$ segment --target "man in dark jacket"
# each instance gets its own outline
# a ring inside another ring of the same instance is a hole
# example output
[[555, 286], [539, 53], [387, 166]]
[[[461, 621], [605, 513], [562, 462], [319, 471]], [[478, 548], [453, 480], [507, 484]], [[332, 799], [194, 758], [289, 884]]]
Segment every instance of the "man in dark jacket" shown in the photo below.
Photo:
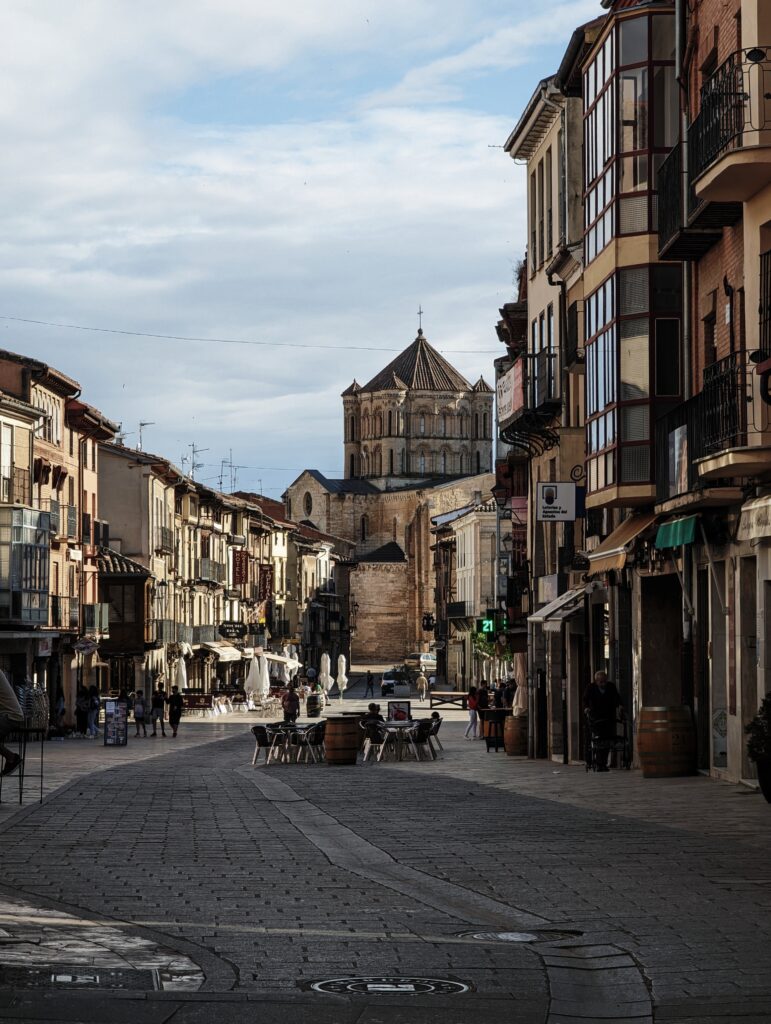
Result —
[[584, 693], [583, 702], [584, 711], [587, 716], [591, 731], [598, 741], [595, 745], [595, 758], [597, 771], [608, 771], [608, 759], [610, 746], [616, 737], [617, 712], [620, 707], [622, 716], [624, 712], [619, 694], [614, 684], [608, 680], [606, 671], [598, 671]]

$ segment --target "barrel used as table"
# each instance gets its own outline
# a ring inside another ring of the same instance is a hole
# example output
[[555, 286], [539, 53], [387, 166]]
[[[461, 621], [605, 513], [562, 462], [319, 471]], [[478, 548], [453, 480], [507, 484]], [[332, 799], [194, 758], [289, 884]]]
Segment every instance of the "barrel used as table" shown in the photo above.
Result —
[[512, 756], [527, 756], [528, 748], [528, 716], [515, 717], [511, 715], [506, 717], [504, 727], [504, 748], [507, 755]]
[[306, 713], [307, 717], [317, 717], [320, 715], [322, 706], [322, 698], [320, 694], [309, 694], [306, 699]]
[[667, 707], [642, 707], [640, 712], [637, 730], [637, 746], [642, 772], [645, 778], [673, 777], [693, 774], [696, 769], [696, 745], [693, 718], [690, 708], [680, 705]]
[[325, 739], [325, 756], [327, 764], [344, 765], [352, 765], [356, 764], [359, 747], [360, 733], [359, 721], [358, 717], [338, 715], [328, 717], [326, 726]]

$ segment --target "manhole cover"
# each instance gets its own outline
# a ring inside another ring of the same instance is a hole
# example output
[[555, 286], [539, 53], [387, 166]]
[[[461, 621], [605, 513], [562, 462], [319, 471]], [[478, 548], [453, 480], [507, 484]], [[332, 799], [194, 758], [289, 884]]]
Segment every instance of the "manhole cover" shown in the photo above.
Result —
[[324, 993], [377, 995], [430, 994], [444, 995], [464, 993], [473, 989], [471, 985], [452, 980], [417, 977], [379, 976], [369, 976], [365, 977], [347, 977], [323, 980], [312, 983], [310, 988], [315, 991]]
[[551, 941], [560, 941], [580, 937], [584, 934], [580, 931], [570, 930], [540, 930], [531, 932], [461, 932], [459, 937], [491, 942], [504, 942], [529, 943]]

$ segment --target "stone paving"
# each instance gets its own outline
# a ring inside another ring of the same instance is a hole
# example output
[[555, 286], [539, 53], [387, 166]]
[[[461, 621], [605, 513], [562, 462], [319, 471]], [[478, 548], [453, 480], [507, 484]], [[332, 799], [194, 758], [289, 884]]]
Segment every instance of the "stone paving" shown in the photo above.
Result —
[[[580, 768], [506, 757], [462, 739], [462, 713], [450, 711], [443, 727], [444, 757], [432, 763], [252, 766], [251, 716], [184, 722], [177, 740], [136, 741], [118, 750], [80, 741], [48, 744], [45, 803], [1, 803], [0, 1021], [211, 1021], [215, 1001], [218, 1024], [239, 1020], [284, 1021], [289, 1011], [301, 1020], [370, 1024], [415, 1021], [454, 1024], [495, 1016], [513, 1023], [587, 1021], [685, 1022], [771, 1021], [771, 872], [768, 855], [771, 809], [756, 792], [700, 779], [645, 781], [635, 771], [588, 775]], [[137, 970], [171, 964], [204, 982], [187, 992], [137, 978], [133, 986], [116, 958], [138, 948]], [[459, 982], [470, 989], [460, 994], [413, 995], [399, 984], [415, 977]], [[367, 977], [371, 989], [353, 994], [313, 992], [316, 980]], [[20, 942], [35, 946], [34, 967], [52, 967], [33, 977], [20, 971]], [[86, 981], [52, 980], [76, 976], [78, 964], [94, 968]], [[498, 935], [527, 932], [530, 941], [509, 942]], [[41, 916], [50, 931], [35, 935]], [[69, 943], [60, 943], [63, 914]]]

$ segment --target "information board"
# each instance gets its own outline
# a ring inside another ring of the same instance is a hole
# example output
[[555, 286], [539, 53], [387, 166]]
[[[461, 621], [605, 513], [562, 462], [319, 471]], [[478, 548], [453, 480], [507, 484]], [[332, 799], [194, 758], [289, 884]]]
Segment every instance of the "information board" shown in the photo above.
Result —
[[104, 722], [103, 733], [105, 746], [127, 746], [128, 732], [128, 707], [125, 701], [107, 700], [103, 704]]

